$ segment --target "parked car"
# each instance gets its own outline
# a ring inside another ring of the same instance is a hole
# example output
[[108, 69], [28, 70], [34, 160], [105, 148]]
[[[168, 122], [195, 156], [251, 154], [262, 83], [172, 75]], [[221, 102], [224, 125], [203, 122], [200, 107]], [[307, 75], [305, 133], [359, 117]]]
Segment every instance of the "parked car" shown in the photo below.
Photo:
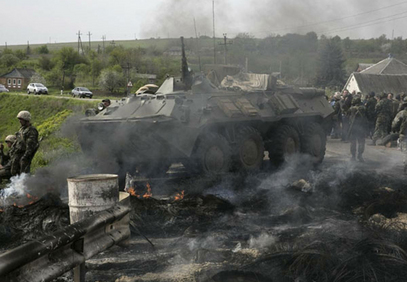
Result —
[[77, 87], [73, 89], [72, 92], [71, 91], [73, 97], [86, 98], [86, 97], [91, 98], [93, 97], [93, 93], [87, 88], [83, 87]]
[[4, 85], [0, 84], [0, 92], [9, 92], [9, 88], [8, 90]]
[[30, 83], [27, 87], [27, 94], [34, 93], [35, 95], [44, 94], [48, 94], [48, 89], [43, 84], [39, 83]]

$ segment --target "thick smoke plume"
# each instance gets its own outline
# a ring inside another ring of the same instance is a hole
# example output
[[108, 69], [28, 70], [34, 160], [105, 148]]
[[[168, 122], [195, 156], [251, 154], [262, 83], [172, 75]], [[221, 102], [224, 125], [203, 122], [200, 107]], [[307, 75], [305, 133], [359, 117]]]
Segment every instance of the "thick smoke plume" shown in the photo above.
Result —
[[[403, 32], [401, 21], [395, 22], [401, 26], [385, 23], [361, 27], [366, 21], [385, 17], [399, 12], [399, 9], [407, 8], [403, 5], [386, 8], [385, 2], [364, 0], [358, 1], [343, 0], [325, 1], [297, 1], [291, 0], [287, 1], [271, 0], [245, 1], [215, 0], [215, 15], [216, 37], [221, 37], [223, 33], [227, 33], [229, 37], [233, 37], [240, 33], [249, 33], [260, 38], [275, 34], [297, 33], [302, 34], [313, 31], [320, 35], [348, 37], [353, 38], [365, 38], [378, 37], [382, 34], [391, 35], [393, 30], [396, 26], [396, 35]], [[142, 37], [146, 38], [153, 37], [178, 37], [182, 35], [186, 37], [195, 37], [194, 26], [194, 18], [195, 18], [198, 34], [212, 37], [212, 1], [193, 2], [186, 0], [167, 1], [157, 9], [157, 14], [143, 25]]]

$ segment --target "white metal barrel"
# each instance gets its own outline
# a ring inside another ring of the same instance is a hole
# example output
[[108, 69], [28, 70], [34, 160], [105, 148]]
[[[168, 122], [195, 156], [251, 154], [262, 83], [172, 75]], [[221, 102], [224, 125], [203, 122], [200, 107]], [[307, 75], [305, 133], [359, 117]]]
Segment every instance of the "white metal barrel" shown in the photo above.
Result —
[[67, 179], [68, 185], [68, 189], [70, 216], [70, 222], [71, 224], [83, 219], [87, 218], [97, 212], [108, 209], [116, 204], [119, 200], [119, 194], [118, 175], [114, 174], [92, 174], [88, 175], [84, 175], [70, 178]]

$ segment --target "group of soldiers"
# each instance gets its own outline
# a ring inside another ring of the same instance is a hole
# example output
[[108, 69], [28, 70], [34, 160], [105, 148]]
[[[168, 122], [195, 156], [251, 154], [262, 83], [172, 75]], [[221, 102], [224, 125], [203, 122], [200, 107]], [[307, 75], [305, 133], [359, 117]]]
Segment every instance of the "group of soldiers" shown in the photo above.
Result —
[[[362, 154], [365, 148], [365, 138], [369, 136], [372, 140], [371, 145], [382, 145], [384, 139], [392, 132], [398, 136], [398, 142], [402, 151], [407, 152], [407, 98], [400, 95], [393, 97], [393, 93], [384, 93], [377, 95], [373, 92], [369, 93], [362, 102], [361, 93], [354, 93], [350, 94], [346, 89], [342, 93], [336, 92], [330, 101], [334, 109], [333, 124], [331, 135], [332, 138], [340, 138], [345, 142], [349, 141], [351, 143], [350, 150], [352, 155], [351, 160], [356, 160], [356, 156], [359, 161], [364, 161]], [[405, 172], [407, 172], [407, 154], [405, 154], [404, 165]]]
[[4, 145], [0, 143], [0, 155], [1, 159], [0, 170], [0, 182], [4, 179], [8, 179], [14, 176], [24, 173], [29, 173], [31, 162], [39, 146], [38, 131], [31, 123], [31, 114], [27, 111], [20, 111], [17, 116], [21, 126], [18, 132], [14, 135], [9, 135], [5, 138], [5, 142], [8, 148], [8, 154], [4, 153]]

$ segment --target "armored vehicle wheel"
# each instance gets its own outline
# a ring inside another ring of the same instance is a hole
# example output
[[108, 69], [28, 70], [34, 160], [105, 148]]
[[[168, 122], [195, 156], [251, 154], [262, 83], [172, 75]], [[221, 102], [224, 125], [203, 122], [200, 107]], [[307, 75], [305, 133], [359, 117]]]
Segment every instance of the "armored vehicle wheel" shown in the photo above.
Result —
[[264, 144], [263, 139], [261, 135], [255, 128], [248, 126], [244, 126], [239, 129], [236, 138], [236, 151], [234, 156], [234, 160], [236, 164], [237, 168], [244, 169], [242, 170], [250, 171], [258, 169], [261, 167], [264, 156]]
[[279, 165], [285, 161], [288, 156], [300, 152], [300, 139], [299, 135], [297, 131], [294, 127], [287, 125], [283, 125], [279, 127], [275, 130], [277, 131], [273, 132], [273, 136], [269, 146], [268, 147], [270, 161], [275, 165]]
[[326, 148], [326, 137], [325, 133], [323, 129], [318, 123], [311, 122], [304, 125], [304, 132], [301, 138], [301, 152], [311, 155], [314, 164], [318, 164], [321, 163], [324, 157]]
[[225, 137], [220, 134], [214, 133], [209, 133], [200, 138], [198, 145], [195, 151], [190, 159], [183, 163], [187, 170], [193, 173], [202, 173], [210, 175], [216, 175], [224, 173], [229, 171], [231, 163], [231, 149], [229, 144]]

